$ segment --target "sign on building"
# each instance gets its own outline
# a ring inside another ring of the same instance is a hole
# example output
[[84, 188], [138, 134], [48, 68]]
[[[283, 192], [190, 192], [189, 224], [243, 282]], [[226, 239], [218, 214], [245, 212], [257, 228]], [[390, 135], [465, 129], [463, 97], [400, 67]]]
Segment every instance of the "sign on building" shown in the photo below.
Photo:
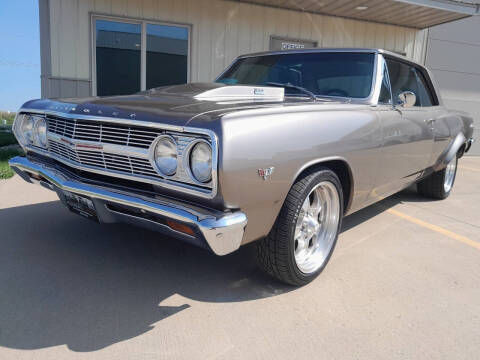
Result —
[[309, 48], [313, 48], [317, 46], [317, 42], [309, 40], [305, 40], [288, 38], [276, 36], [270, 36], [270, 50], [291, 50]]

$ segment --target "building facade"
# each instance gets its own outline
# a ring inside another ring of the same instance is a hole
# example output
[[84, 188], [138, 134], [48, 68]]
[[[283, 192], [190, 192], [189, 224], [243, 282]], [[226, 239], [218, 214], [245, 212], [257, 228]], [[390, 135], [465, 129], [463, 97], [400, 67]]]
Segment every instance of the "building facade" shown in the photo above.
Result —
[[[426, 64], [433, 72], [441, 90], [442, 97], [447, 107], [465, 111], [473, 115], [475, 120], [474, 138], [479, 139], [480, 130], [480, 17], [472, 17], [450, 23], [436, 26], [429, 29], [427, 48]], [[471, 154], [480, 156], [480, 146], [477, 142], [471, 149]]]
[[134, 92], [155, 86], [184, 82], [211, 81], [240, 54], [267, 50], [282, 43], [292, 46], [344, 47], [376, 47], [394, 51], [420, 62], [424, 61], [426, 52], [427, 30], [403, 26], [352, 19], [236, 1], [208, 0], [40, 0], [41, 47], [42, 67], [42, 97], [71, 97]]
[[[214, 80], [238, 55], [266, 50], [305, 47], [374, 47], [394, 51], [418, 62], [424, 63], [434, 71], [447, 106], [465, 110], [473, 114], [480, 128], [480, 17], [469, 17], [479, 13], [480, 1], [432, 0], [365, 0], [361, 2], [346, 0], [296, 0], [292, 1], [278, 0], [142, 0], [39, 0], [41, 47], [41, 79], [42, 97], [77, 97], [126, 94], [158, 86], [190, 82], [206, 82]], [[473, 152], [480, 153], [480, 147], [474, 145]]]

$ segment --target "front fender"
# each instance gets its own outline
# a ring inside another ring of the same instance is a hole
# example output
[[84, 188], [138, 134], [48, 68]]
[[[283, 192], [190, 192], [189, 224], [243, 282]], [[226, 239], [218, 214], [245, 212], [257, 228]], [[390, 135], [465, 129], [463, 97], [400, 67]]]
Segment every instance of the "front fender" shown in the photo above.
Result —
[[[291, 187], [297, 177], [306, 169], [324, 162], [343, 163], [349, 178], [355, 178], [355, 193], [349, 191], [347, 209], [349, 204], [361, 204], [371, 190], [377, 169], [378, 149], [381, 144], [381, 130], [378, 117], [367, 106], [340, 104], [306, 104], [292, 108], [284, 108], [279, 111], [275, 109], [256, 109], [249, 112], [240, 112], [223, 117], [219, 165], [219, 182], [226, 208], [233, 209], [241, 209], [249, 219], [244, 238], [244, 243], [256, 240], [268, 234], [272, 227]], [[272, 174], [265, 179], [261, 175], [265, 169], [271, 169]]]

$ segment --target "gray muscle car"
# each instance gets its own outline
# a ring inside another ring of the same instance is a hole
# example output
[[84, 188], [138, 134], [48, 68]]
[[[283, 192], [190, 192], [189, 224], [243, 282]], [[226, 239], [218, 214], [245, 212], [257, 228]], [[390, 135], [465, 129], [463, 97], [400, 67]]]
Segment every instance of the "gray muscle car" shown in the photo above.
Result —
[[442, 200], [450, 194], [455, 178], [458, 159], [468, 150], [472, 142], [472, 118], [466, 114], [445, 109], [430, 72], [425, 68], [391, 52], [375, 49], [314, 49], [242, 55], [212, 83], [196, 83], [156, 88], [129, 96], [29, 101], [19, 110], [13, 129], [27, 156], [12, 158], [9, 165], [24, 179], [55, 191], [63, 203], [73, 212], [102, 223], [125, 222], [164, 232], [223, 256], [242, 246], [255, 240], [259, 266], [285, 283], [301, 285], [310, 281], [322, 271], [333, 252], [343, 217], [416, 183], [420, 194]]

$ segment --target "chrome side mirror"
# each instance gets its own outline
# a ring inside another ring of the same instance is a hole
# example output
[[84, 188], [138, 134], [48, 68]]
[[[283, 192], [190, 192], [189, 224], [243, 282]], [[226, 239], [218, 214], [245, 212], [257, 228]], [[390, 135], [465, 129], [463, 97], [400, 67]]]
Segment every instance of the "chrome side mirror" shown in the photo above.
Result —
[[402, 91], [398, 96], [399, 105], [405, 108], [413, 107], [415, 105], [416, 101], [416, 95], [411, 91]]

